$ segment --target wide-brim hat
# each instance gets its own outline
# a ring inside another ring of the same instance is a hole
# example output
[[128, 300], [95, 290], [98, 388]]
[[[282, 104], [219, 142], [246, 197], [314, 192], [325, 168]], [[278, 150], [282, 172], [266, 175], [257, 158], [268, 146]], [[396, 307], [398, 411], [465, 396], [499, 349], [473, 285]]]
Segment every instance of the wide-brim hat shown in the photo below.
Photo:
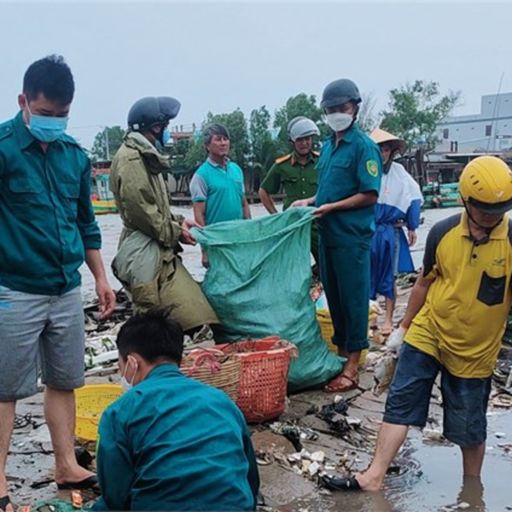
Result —
[[393, 146], [399, 153], [403, 154], [406, 149], [406, 145], [405, 141], [390, 133], [378, 128], [376, 128], [371, 132], [370, 137], [376, 144], [380, 144], [387, 143]]

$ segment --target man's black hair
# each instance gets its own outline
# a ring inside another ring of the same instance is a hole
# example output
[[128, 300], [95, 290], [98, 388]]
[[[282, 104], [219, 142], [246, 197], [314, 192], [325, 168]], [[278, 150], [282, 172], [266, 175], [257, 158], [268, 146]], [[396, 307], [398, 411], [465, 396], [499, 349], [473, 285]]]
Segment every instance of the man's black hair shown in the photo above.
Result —
[[171, 311], [167, 308], [151, 309], [145, 313], [133, 315], [121, 328], [116, 340], [120, 356], [124, 359], [131, 353], [137, 353], [151, 364], [161, 359], [169, 359], [180, 365], [182, 359], [184, 336], [181, 326], [169, 316]]
[[230, 135], [227, 127], [219, 123], [212, 123], [206, 127], [203, 131], [203, 136], [205, 145], [209, 145], [214, 135], [223, 136], [230, 140]]
[[73, 101], [75, 87], [73, 76], [69, 67], [62, 56], [56, 55], [50, 55], [31, 64], [25, 73], [23, 80], [23, 92], [29, 101], [36, 100], [40, 93], [44, 95], [46, 99], [65, 105], [69, 104]]

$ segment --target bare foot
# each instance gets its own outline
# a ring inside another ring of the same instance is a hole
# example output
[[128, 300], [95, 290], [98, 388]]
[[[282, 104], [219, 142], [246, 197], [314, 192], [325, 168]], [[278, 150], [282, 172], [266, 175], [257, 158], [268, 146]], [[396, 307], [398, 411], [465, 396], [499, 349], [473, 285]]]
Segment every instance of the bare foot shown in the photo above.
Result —
[[364, 473], [356, 473], [354, 476], [362, 490], [367, 491], [379, 491], [382, 486], [382, 481], [370, 478], [366, 472]]

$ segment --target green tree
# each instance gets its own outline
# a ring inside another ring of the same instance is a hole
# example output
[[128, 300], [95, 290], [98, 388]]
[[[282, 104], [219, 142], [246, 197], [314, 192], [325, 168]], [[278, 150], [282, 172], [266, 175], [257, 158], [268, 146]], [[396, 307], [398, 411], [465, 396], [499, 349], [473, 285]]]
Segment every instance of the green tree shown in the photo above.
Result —
[[204, 161], [207, 155], [202, 134], [192, 141], [188, 147], [184, 160], [184, 165], [190, 172], [194, 172]]
[[176, 192], [186, 194], [188, 191], [188, 186], [193, 173], [193, 169], [187, 165], [187, 156], [194, 141], [189, 139], [180, 139], [165, 147], [164, 150], [170, 157], [170, 166], [169, 173], [172, 174], [176, 181]]
[[258, 109], [251, 110], [249, 120], [249, 135], [251, 150], [249, 165], [251, 175], [250, 186], [250, 190], [255, 192], [258, 188], [262, 177], [271, 166], [276, 156], [276, 144], [273, 139], [270, 129], [271, 123], [271, 116], [266, 107], [264, 105]]
[[438, 141], [435, 133], [438, 123], [449, 114], [456, 105], [460, 97], [460, 92], [450, 91], [446, 96], [441, 96], [438, 83], [420, 80], [416, 80], [413, 84], [407, 83], [399, 88], [390, 90], [388, 110], [382, 112], [381, 128], [390, 132], [404, 139], [409, 149], [411, 149], [420, 142], [425, 144], [427, 150], [433, 149]]
[[179, 139], [171, 144], [170, 144], [165, 147], [165, 151], [170, 157], [171, 166], [171, 170], [176, 170], [181, 171], [187, 168], [185, 161], [186, 161], [186, 156], [190, 148], [193, 143], [193, 140], [187, 139]]
[[312, 95], [308, 95], [304, 93], [288, 98], [285, 105], [275, 112], [274, 123], [274, 128], [278, 130], [278, 142], [279, 140], [278, 150], [281, 154], [289, 151], [290, 147], [287, 132], [287, 126], [289, 121], [295, 117], [300, 116], [305, 116], [318, 123], [322, 139], [328, 132], [328, 128], [321, 121], [323, 112], [317, 104], [316, 96]]
[[121, 127], [116, 125], [112, 127], [106, 127], [101, 131], [96, 134], [91, 151], [91, 154], [93, 162], [111, 160], [121, 145], [122, 143], [125, 132]]

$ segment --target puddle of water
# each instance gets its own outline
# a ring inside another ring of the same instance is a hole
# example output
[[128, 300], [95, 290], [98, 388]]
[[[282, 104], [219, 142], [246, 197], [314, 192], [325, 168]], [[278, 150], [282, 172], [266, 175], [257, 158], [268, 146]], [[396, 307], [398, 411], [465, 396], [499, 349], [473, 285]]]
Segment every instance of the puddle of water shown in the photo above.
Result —
[[[508, 482], [506, 475], [512, 475], [512, 454], [507, 454], [499, 444], [512, 442], [512, 411], [493, 411], [488, 414], [488, 434], [487, 449], [481, 479], [473, 478], [463, 478], [460, 450], [457, 446], [449, 444], [440, 445], [422, 442], [420, 431], [410, 430], [410, 446], [402, 453], [403, 463], [406, 467], [399, 476], [387, 476], [383, 492], [365, 493], [334, 493], [329, 496], [320, 496], [312, 500], [295, 501], [279, 510], [288, 511], [304, 509], [310, 512], [330, 511], [363, 512], [425, 512], [440, 511], [445, 507], [456, 509], [457, 504], [466, 503], [470, 506], [464, 509], [470, 512], [491, 512], [511, 510], [512, 504], [512, 487]], [[495, 436], [496, 431], [504, 433], [506, 437], [499, 439]]]

